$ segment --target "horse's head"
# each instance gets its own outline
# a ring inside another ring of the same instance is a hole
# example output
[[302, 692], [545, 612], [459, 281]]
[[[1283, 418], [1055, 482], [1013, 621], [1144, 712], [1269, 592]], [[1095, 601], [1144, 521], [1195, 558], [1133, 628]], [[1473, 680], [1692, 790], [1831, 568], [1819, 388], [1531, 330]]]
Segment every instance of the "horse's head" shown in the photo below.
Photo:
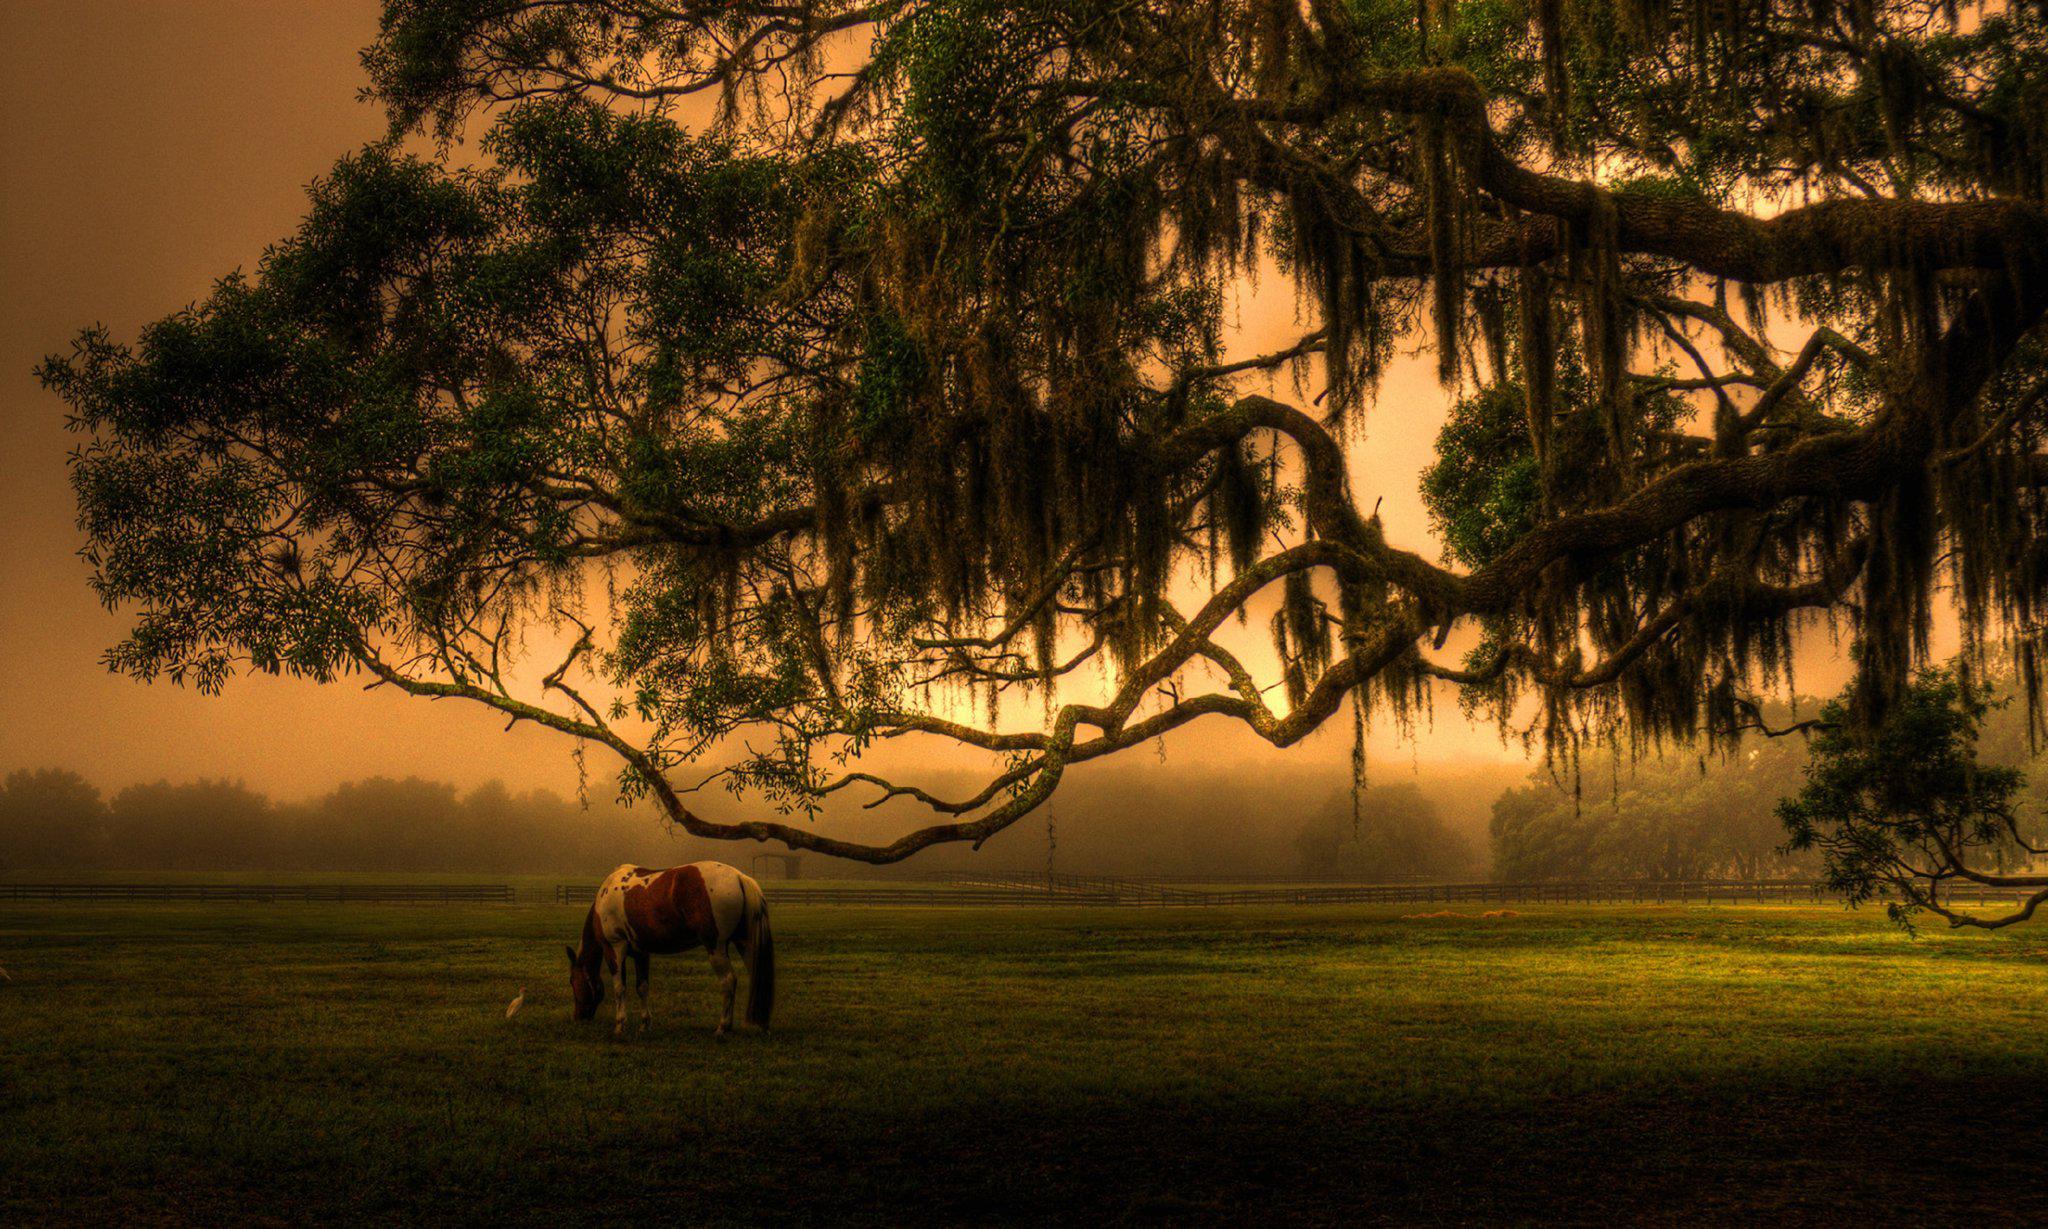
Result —
[[570, 965], [570, 986], [573, 1004], [573, 1019], [586, 1020], [593, 1017], [604, 996], [603, 980], [592, 967], [580, 959], [577, 951], [573, 948], [566, 948]]

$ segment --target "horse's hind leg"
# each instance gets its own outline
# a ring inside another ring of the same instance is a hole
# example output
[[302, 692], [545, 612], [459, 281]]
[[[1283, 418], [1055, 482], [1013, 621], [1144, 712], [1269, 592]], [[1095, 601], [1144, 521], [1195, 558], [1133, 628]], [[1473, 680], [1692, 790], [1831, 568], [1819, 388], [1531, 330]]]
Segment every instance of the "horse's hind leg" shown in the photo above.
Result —
[[635, 974], [635, 986], [640, 1006], [640, 1028], [643, 1033], [651, 1027], [651, 1012], [648, 1004], [649, 982], [649, 955], [636, 951], [633, 955]]
[[625, 1030], [628, 1010], [627, 1005], [627, 959], [630, 952], [621, 944], [617, 960], [613, 966], [617, 1004], [615, 1018], [614, 1037], [623, 1037]]
[[714, 974], [719, 980], [723, 999], [720, 1023], [716, 1031], [719, 1035], [731, 1031], [738, 979], [725, 947], [721, 946], [713, 951], [710, 958]]

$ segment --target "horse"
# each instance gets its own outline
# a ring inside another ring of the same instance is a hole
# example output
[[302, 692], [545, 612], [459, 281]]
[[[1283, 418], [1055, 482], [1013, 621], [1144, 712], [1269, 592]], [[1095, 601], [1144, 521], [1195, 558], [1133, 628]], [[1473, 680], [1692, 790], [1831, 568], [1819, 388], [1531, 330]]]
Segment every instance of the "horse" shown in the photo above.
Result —
[[774, 1000], [774, 947], [764, 895], [756, 880], [724, 863], [706, 861], [660, 870], [622, 864], [605, 879], [586, 917], [578, 946], [567, 947], [574, 1020], [592, 1019], [605, 994], [604, 974], [616, 978], [617, 1008], [613, 1036], [624, 1035], [627, 1015], [625, 968], [629, 959], [633, 965], [643, 1033], [652, 1025], [648, 999], [649, 957], [700, 948], [709, 953], [711, 968], [723, 991], [723, 1009], [717, 1035], [731, 1030], [738, 978], [728, 955], [736, 945], [747, 965], [749, 984], [746, 1024], [768, 1028]]

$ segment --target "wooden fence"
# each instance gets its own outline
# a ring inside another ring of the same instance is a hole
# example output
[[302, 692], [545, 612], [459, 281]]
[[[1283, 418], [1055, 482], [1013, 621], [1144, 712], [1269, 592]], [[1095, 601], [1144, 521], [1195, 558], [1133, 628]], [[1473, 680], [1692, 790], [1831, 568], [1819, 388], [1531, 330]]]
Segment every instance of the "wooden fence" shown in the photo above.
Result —
[[[1520, 903], [1684, 903], [1820, 902], [1832, 899], [1824, 884], [1811, 880], [1596, 880], [1533, 883], [1345, 884], [1306, 883], [1283, 886], [1197, 885], [1193, 881], [997, 873], [983, 876], [960, 876], [938, 883], [813, 884], [801, 881], [771, 883], [768, 893], [777, 904], [933, 906], [1049, 906], [1187, 907], [1370, 904], [1499, 906]], [[594, 884], [556, 884], [551, 892], [499, 883], [56, 883], [0, 882], [0, 900], [85, 903], [162, 902], [544, 903], [583, 904], [594, 898]], [[2023, 899], [2025, 891], [1968, 888], [1951, 894], [1957, 904], [1989, 904]]]
[[[1564, 882], [1343, 885], [1299, 884], [1284, 887], [1188, 886], [1187, 880], [1122, 879], [1040, 874], [956, 877], [944, 886], [916, 885], [863, 887], [782, 882], [768, 885], [774, 903], [834, 905], [969, 906], [1012, 905], [1188, 906], [1374, 904], [1495, 905], [1556, 902], [1603, 903], [1723, 903], [1818, 902], [1832, 899], [1825, 884], [1814, 880], [1593, 880]], [[1985, 889], [1955, 892], [1953, 899], [1960, 904], [2022, 900], [2026, 892]], [[557, 903], [581, 904], [594, 898], [594, 885], [560, 884], [554, 893]]]
[[109, 902], [148, 901], [432, 903], [510, 903], [516, 899], [514, 888], [507, 884], [332, 883], [274, 884], [248, 883], [20, 883], [0, 882], [0, 900]]

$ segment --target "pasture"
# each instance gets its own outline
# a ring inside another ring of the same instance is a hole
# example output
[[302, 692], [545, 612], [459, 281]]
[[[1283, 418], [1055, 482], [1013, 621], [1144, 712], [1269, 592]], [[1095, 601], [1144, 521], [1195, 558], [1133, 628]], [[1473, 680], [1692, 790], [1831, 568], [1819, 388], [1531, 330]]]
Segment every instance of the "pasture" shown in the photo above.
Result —
[[[569, 906], [70, 905], [0, 905], [0, 1159], [0, 1221], [439, 1220], [551, 1221], [1072, 1223], [1621, 1221], [2022, 1223], [2042, 1213], [2048, 1055], [2048, 929], [1907, 937], [1876, 914], [1827, 906], [1534, 906], [1508, 918], [1420, 918], [1414, 906], [1184, 910], [779, 907], [775, 914], [782, 985], [775, 1031], [714, 1039], [715, 992], [701, 959], [656, 960], [653, 1033], [612, 1042], [609, 1001], [593, 1025], [569, 1021], [563, 952], [582, 916]], [[524, 986], [526, 1009], [508, 1022], [503, 1007]]]

